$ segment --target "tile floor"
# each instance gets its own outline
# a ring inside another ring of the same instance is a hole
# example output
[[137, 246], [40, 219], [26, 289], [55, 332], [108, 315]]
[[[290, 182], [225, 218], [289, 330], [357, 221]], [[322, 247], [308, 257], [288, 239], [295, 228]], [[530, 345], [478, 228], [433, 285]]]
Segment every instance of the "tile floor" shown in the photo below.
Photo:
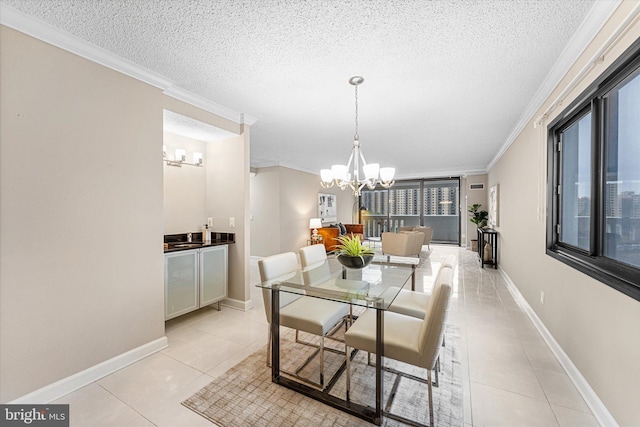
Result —
[[[598, 426], [596, 420], [564, 371], [525, 313], [512, 298], [501, 275], [494, 269], [480, 269], [474, 252], [457, 247], [432, 245], [429, 257], [417, 271], [416, 289], [429, 289], [442, 259], [449, 253], [457, 253], [459, 262], [449, 320], [460, 327], [462, 339], [462, 352], [465, 426]], [[70, 404], [71, 426], [156, 426], [185, 427], [212, 426], [213, 424], [182, 406], [181, 402], [245, 357], [266, 344], [267, 327], [260, 290], [251, 286], [255, 308], [246, 312], [223, 307], [222, 311], [206, 308], [167, 322], [166, 331], [170, 347], [93, 383], [54, 402]], [[255, 261], [251, 268], [251, 285], [260, 281]]]

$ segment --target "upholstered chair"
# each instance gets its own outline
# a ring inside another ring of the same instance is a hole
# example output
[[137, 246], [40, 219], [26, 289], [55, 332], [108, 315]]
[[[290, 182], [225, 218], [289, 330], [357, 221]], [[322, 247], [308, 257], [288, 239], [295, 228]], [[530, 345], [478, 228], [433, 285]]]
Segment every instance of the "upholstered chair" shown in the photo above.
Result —
[[[388, 311], [384, 313], [383, 353], [384, 357], [427, 369], [428, 405], [430, 424], [433, 427], [432, 370], [435, 369], [444, 335], [444, 329], [452, 286], [453, 270], [445, 267], [434, 286], [424, 319], [419, 319]], [[346, 365], [347, 376], [346, 380], [347, 400], [350, 400], [350, 381], [351, 361], [349, 348], [354, 348], [373, 353], [376, 349], [376, 314], [375, 309], [367, 309], [345, 333], [345, 340], [347, 348]], [[384, 413], [388, 417], [413, 425], [417, 423], [396, 414]], [[386, 406], [391, 407], [390, 401]], [[412, 380], [417, 378], [411, 375]]]
[[424, 237], [424, 233], [411, 231], [412, 232], [398, 232], [400, 233], [386, 232], [382, 233], [382, 253], [385, 255], [400, 256], [414, 256], [418, 257], [420, 254]]
[[[316, 386], [320, 389], [324, 389], [324, 338], [339, 323], [348, 315], [349, 311], [347, 304], [284, 292], [280, 292], [280, 308], [279, 315], [280, 325], [296, 330], [296, 341], [300, 330], [321, 337], [319, 349], [320, 363], [320, 381]], [[261, 282], [276, 281], [283, 281], [294, 277], [299, 269], [297, 257], [293, 251], [264, 258], [258, 261]], [[271, 309], [271, 290], [263, 288], [263, 299], [267, 321], [270, 325], [272, 316]], [[269, 328], [267, 352], [267, 365], [270, 363], [271, 342], [272, 336]]]
[[430, 250], [430, 245], [432, 238], [433, 233], [433, 229], [431, 227], [415, 226], [417, 227], [409, 226], [403, 226], [399, 228], [399, 231], [403, 232], [410, 231], [418, 231], [423, 233], [424, 235], [423, 245], [427, 245], [429, 250]]

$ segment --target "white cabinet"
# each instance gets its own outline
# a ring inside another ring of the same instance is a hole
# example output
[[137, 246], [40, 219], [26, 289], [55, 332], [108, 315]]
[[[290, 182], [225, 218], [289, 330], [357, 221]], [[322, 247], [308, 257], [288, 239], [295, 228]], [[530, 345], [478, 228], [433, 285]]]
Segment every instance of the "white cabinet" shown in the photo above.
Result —
[[219, 301], [227, 296], [227, 268], [228, 264], [227, 260], [228, 254], [228, 250], [226, 245], [210, 247], [199, 249], [199, 275], [200, 281], [199, 285], [200, 297], [200, 307], [214, 303]]
[[218, 302], [227, 296], [227, 288], [228, 250], [227, 245], [216, 246], [165, 254], [165, 321], [213, 303]]

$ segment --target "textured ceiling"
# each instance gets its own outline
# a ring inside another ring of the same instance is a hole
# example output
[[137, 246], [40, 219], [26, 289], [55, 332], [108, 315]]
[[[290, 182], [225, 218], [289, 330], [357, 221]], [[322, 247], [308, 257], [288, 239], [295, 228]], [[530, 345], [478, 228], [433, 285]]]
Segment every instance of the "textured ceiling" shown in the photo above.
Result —
[[312, 171], [348, 160], [354, 131], [354, 91], [347, 79], [358, 74], [366, 79], [359, 89], [360, 138], [366, 159], [397, 168], [399, 177], [414, 177], [483, 171], [497, 155], [563, 50], [593, 5], [593, 0], [323, 0], [242, 0], [1, 0], [6, 4], [169, 78], [180, 87], [236, 111], [247, 113], [257, 118], [251, 134], [251, 161], [253, 166], [276, 164]]

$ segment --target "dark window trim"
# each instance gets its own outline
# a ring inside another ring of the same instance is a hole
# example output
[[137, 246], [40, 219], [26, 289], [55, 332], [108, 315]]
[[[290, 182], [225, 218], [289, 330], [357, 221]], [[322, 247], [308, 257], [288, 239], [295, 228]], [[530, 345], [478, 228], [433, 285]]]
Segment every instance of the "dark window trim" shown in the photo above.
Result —
[[[608, 100], [607, 94], [628, 79], [640, 65], [640, 39], [638, 39], [553, 121], [548, 125], [547, 176], [547, 218], [546, 237], [547, 245], [546, 254], [603, 283], [640, 302], [640, 269], [610, 259], [604, 256], [604, 239], [602, 227], [605, 216], [604, 196], [603, 190], [606, 178], [604, 173], [606, 126], [606, 108]], [[592, 111], [592, 180], [591, 239], [589, 251], [580, 250], [556, 241], [559, 209], [556, 191], [558, 182], [559, 166], [556, 152], [557, 134], [584, 115], [588, 111]]]

